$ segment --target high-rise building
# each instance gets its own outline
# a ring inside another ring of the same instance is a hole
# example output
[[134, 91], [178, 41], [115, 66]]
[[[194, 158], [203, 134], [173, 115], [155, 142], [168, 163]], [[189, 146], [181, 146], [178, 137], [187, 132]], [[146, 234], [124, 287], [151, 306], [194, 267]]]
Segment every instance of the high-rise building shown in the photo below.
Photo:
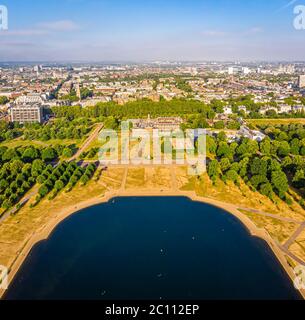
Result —
[[246, 75], [250, 74], [251, 72], [251, 70], [247, 67], [243, 67], [242, 70], [243, 74]]
[[237, 74], [242, 70], [238, 67], [234, 66], [232, 68], [232, 66], [228, 68], [228, 74], [231, 75]]
[[295, 66], [293, 65], [280, 65], [278, 71], [279, 73], [288, 74], [293, 74], [295, 71]]
[[42, 123], [43, 121], [43, 106], [40, 104], [20, 104], [18, 105], [16, 104], [12, 106], [10, 110], [10, 114], [11, 122], [17, 122], [22, 124], [27, 123], [33, 123], [37, 122]]
[[81, 93], [80, 86], [79, 82], [78, 82], [74, 84], [74, 89], [75, 87], [76, 94], [79, 99], [81, 99]]
[[300, 88], [304, 88], [305, 86], [305, 75], [300, 75], [298, 79], [298, 87]]
[[234, 67], [229, 67], [228, 69], [228, 73], [229, 75], [233, 75], [234, 73]]

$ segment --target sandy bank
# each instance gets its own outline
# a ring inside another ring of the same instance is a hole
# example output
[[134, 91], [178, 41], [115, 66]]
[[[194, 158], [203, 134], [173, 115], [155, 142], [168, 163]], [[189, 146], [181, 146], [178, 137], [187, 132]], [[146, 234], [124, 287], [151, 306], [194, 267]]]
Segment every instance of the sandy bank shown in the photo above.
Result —
[[[22, 249], [18, 254], [9, 269], [8, 282], [12, 283], [18, 271], [35, 244], [48, 238], [57, 226], [59, 224], [68, 217], [73, 214], [88, 207], [108, 202], [111, 198], [118, 197], [143, 196], [182, 196], [187, 197], [194, 201], [206, 203], [222, 209], [230, 213], [239, 219], [247, 228], [252, 236], [258, 237], [266, 241], [293, 282], [295, 276], [293, 270], [289, 265], [283, 253], [275, 242], [265, 230], [260, 229], [247, 217], [240, 212], [236, 206], [218, 201], [213, 199], [197, 196], [194, 192], [166, 191], [163, 192], [159, 190], [147, 190], [145, 191], [122, 191], [110, 192], [103, 196], [94, 198], [63, 209], [59, 212], [45, 225], [38, 231], [34, 232], [26, 241]], [[5, 291], [0, 289], [0, 298], [4, 296]], [[301, 290], [300, 292], [305, 300], [305, 290]]]

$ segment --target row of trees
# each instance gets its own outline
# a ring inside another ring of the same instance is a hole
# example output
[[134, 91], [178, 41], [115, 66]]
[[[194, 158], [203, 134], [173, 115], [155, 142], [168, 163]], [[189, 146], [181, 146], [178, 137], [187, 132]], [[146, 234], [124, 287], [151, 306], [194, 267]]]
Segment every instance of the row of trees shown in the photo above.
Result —
[[24, 140], [33, 140], [48, 141], [52, 139], [81, 139], [90, 132], [91, 126], [87, 124], [76, 124], [76, 121], [72, 122], [65, 119], [61, 119], [47, 124], [48, 125], [38, 125], [40, 124], [30, 125], [26, 126], [24, 133]]
[[9, 123], [5, 121], [0, 121], [0, 142], [11, 140], [18, 137], [22, 135], [22, 130], [16, 125], [12, 123]]
[[[76, 102], [80, 100], [79, 97], [78, 97], [75, 89], [72, 89], [69, 94], [61, 97], [61, 100], [68, 100], [72, 102]], [[93, 96], [93, 91], [87, 88], [84, 88], [84, 87], [80, 89], [80, 96], [81, 100], [86, 99]]]
[[187, 81], [179, 77], [177, 78], [176, 79], [176, 87], [179, 89], [188, 93], [192, 93], [193, 92], [192, 88], [187, 82]]
[[76, 150], [74, 145], [69, 146], [57, 145], [53, 146], [55, 147], [38, 148], [33, 146], [25, 147], [7, 148], [9, 147], [0, 147], [0, 164], [5, 164], [3, 163], [9, 162], [13, 160], [20, 160], [26, 163], [31, 163], [37, 159], [41, 159], [46, 162], [51, 162], [57, 160], [59, 157], [68, 158], [72, 157]]
[[[41, 184], [38, 197], [37, 202], [51, 192], [50, 199], [54, 198], [59, 192], [65, 188], [69, 192], [79, 181], [81, 185], [87, 184], [93, 176], [96, 169], [95, 164], [90, 164], [85, 168], [79, 166], [74, 162], [68, 163], [63, 161], [54, 168], [51, 164], [47, 165], [45, 161], [41, 158], [34, 159], [30, 158], [25, 159], [19, 158], [13, 158], [1, 165], [0, 172], [0, 205], [5, 209], [7, 209], [18, 203], [25, 194], [36, 182]], [[42, 156], [43, 152], [39, 155]]]
[[58, 166], [54, 168], [49, 164], [37, 179], [37, 182], [42, 186], [40, 186], [36, 200], [36, 204], [50, 193], [49, 199], [51, 200], [54, 199], [59, 192], [66, 188], [66, 192], [70, 192], [79, 181], [81, 185], [87, 184], [93, 176], [93, 175], [97, 167], [93, 164], [89, 164], [86, 168], [79, 166], [74, 162], [66, 163], [68, 162], [61, 162]]
[[266, 148], [267, 144], [274, 143], [268, 138], [260, 143], [245, 138], [238, 142], [228, 143], [224, 133], [217, 136], [217, 138], [207, 137], [207, 144], [210, 160], [208, 166], [208, 174], [214, 183], [219, 178], [225, 181], [231, 181], [238, 184], [241, 178], [253, 189], [274, 200], [276, 195], [291, 204], [291, 199], [288, 195], [289, 183], [303, 192], [305, 178], [304, 173], [305, 165], [305, 161], [303, 157], [299, 156], [294, 157], [289, 155], [280, 158], [278, 150], [270, 148]]
[[93, 148], [92, 147], [89, 151], [85, 151], [81, 153], [80, 158], [80, 159], [84, 160], [82, 159], [91, 159], [95, 158], [99, 151], [99, 148], [97, 147]]
[[174, 99], [171, 101], [165, 101], [155, 102], [145, 99], [140, 101], [130, 102], [122, 106], [118, 106], [117, 104], [112, 102], [106, 103], [100, 103], [95, 106], [84, 108], [79, 106], [65, 107], [53, 107], [52, 110], [56, 117], [64, 117], [69, 119], [73, 119], [82, 117], [95, 118], [111, 116], [115, 118], [125, 119], [137, 117], [137, 118], [146, 117], [150, 114], [152, 117], [167, 116], [182, 116], [192, 114], [202, 114], [207, 118], [212, 118], [215, 116], [210, 107], [199, 101], [191, 100]]
[[199, 115], [195, 115], [187, 116], [186, 121], [181, 125], [181, 129], [183, 130], [187, 129], [208, 128], [213, 128], [219, 130], [227, 128], [227, 129], [232, 130], [239, 130], [241, 126], [239, 122], [238, 121], [233, 119], [228, 121], [222, 121], [222, 120], [210, 123], [209, 122], [203, 114], [197, 114]]
[[45, 164], [42, 160], [38, 159], [33, 161], [33, 163], [25, 163], [20, 160], [13, 160], [2, 165], [0, 171], [0, 204], [2, 208], [7, 209], [11, 207], [19, 201], [32, 186], [36, 183], [36, 179], [41, 173], [45, 169]]
[[3, 105], [9, 102], [9, 99], [5, 96], [0, 96], [0, 105]]
[[301, 124], [292, 124], [290, 125], [280, 125], [273, 127], [261, 126], [265, 133], [270, 138], [265, 140], [263, 145], [262, 152], [267, 154], [274, 153], [275, 148], [278, 152], [278, 156], [286, 156], [290, 154], [295, 155], [300, 155], [305, 156], [305, 126]]
[[[214, 119], [217, 113], [223, 113], [225, 106], [230, 105], [235, 115], [250, 118], [263, 118], [278, 117], [278, 114], [263, 115], [259, 113], [260, 109], [267, 104], [259, 103], [254, 103], [252, 95], [248, 95], [233, 99], [221, 100], [213, 99], [209, 105], [196, 100], [184, 99], [175, 99], [168, 101], [162, 99], [158, 102], [154, 102], [148, 99], [144, 99], [139, 101], [129, 102], [122, 106], [118, 106], [115, 102], [100, 103], [95, 106], [84, 108], [80, 106], [64, 107], [53, 107], [52, 110], [56, 117], [64, 117], [70, 120], [82, 117], [89, 118], [106, 118], [111, 116], [115, 118], [122, 119], [147, 117], [149, 114], [153, 117], [164, 116], [178, 116], [185, 117], [191, 115], [198, 115], [206, 119]], [[281, 115], [281, 117], [305, 117], [305, 112], [299, 112], [297, 113]], [[250, 113], [247, 116], [243, 110], [239, 111], [239, 106], [244, 105]], [[187, 84], [181, 83], [182, 87]]]

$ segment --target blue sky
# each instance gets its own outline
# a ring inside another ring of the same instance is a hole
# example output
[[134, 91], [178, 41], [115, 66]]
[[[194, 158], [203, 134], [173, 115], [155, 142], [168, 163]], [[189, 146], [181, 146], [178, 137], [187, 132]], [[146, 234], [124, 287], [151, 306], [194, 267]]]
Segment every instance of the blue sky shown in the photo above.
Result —
[[299, 32], [293, 28], [294, 6], [298, 4], [305, 4], [305, 0], [297, 0], [289, 6], [290, 0], [140, 0], [4, 0], [0, 0], [0, 5], [6, 5], [9, 11], [9, 31], [0, 31], [0, 61], [9, 61], [66, 60], [73, 61], [115, 61], [186, 60], [305, 60], [305, 30]]

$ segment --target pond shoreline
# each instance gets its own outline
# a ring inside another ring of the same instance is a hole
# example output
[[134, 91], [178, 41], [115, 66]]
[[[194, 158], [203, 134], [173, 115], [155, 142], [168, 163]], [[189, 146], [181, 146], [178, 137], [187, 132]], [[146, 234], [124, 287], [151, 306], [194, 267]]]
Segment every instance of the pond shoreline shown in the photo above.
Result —
[[[60, 223], [70, 216], [86, 208], [109, 202], [112, 199], [118, 197], [163, 197], [186, 197], [193, 201], [205, 203], [219, 208], [236, 217], [247, 229], [251, 235], [264, 240], [268, 245], [292, 281], [293, 282], [295, 276], [293, 270], [289, 265], [283, 253], [275, 242], [265, 230], [260, 229], [247, 217], [238, 210], [235, 205], [221, 202], [213, 199], [198, 196], [193, 192], [167, 192], [153, 191], [141, 191], [137, 192], [133, 191], [122, 191], [110, 192], [100, 197], [97, 197], [63, 209], [59, 212], [45, 225], [30, 236], [26, 241], [21, 251], [19, 252], [11, 266], [9, 267], [8, 280], [9, 285], [12, 283], [20, 268], [32, 249], [36, 244], [49, 238], [52, 233]], [[5, 296], [5, 290], [0, 289], [0, 299]], [[304, 299], [305, 299], [305, 290], [298, 290]]]

